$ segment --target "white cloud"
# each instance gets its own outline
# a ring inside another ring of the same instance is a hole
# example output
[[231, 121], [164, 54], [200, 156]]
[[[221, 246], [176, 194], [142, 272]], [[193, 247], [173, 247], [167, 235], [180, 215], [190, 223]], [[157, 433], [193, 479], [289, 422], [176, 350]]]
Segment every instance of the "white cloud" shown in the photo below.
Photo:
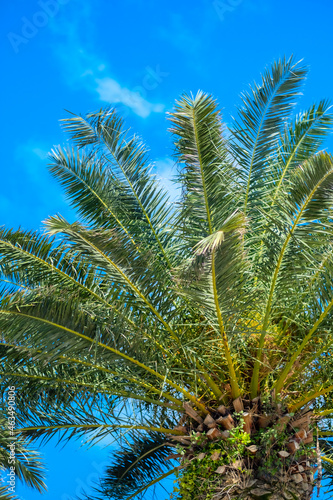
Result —
[[48, 151], [46, 149], [38, 148], [40, 147], [36, 147], [32, 149], [32, 152], [42, 160], [46, 159], [48, 156]]
[[100, 100], [113, 104], [120, 103], [129, 107], [134, 113], [143, 118], [145, 118], [149, 116], [151, 112], [161, 112], [164, 110], [164, 106], [160, 104], [152, 104], [141, 96], [140, 93], [121, 86], [117, 81], [109, 77], [95, 80], [97, 86], [96, 90], [99, 96]]
[[[83, 9], [78, 12], [77, 9], [67, 9], [67, 18], [58, 18], [56, 23], [50, 23], [51, 29], [58, 40], [60, 33], [64, 42], [54, 44], [53, 50], [60, 63], [67, 85], [77, 88], [80, 86], [86, 90], [95, 94], [99, 100], [111, 104], [122, 104], [126, 106], [134, 113], [142, 118], [146, 118], [152, 113], [162, 113], [165, 107], [162, 103], [153, 103], [147, 100], [146, 94], [150, 91], [145, 84], [146, 74], [138, 81], [134, 81], [130, 88], [123, 86], [120, 79], [115, 73], [115, 69], [110, 70], [104, 60], [97, 55], [94, 45], [94, 31], [91, 26], [92, 6], [91, 2], [85, 2]], [[83, 31], [87, 40], [83, 43], [82, 36]], [[158, 72], [157, 77], [162, 77]], [[85, 35], [88, 31], [89, 37]]]

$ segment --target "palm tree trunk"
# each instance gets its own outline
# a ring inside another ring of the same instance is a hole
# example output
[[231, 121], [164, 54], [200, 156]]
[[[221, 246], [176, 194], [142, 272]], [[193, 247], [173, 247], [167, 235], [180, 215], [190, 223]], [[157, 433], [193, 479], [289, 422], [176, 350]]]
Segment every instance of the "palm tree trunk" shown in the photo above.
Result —
[[192, 407], [185, 405], [185, 413], [176, 429], [184, 434], [170, 437], [176, 444], [181, 457], [181, 470], [179, 474], [179, 499], [190, 500], [310, 500], [313, 491], [316, 456], [313, 446], [313, 432], [311, 428], [311, 419], [312, 413], [308, 411], [294, 415], [283, 412], [279, 406], [271, 403], [264, 408], [259, 399], [251, 402], [238, 399], [233, 402], [233, 408], [220, 407], [210, 412], [204, 419], [198, 415]]
[[189, 491], [185, 481], [179, 492], [178, 498], [182, 500], [222, 500], [310, 500], [312, 496], [314, 485], [309, 476], [301, 474], [297, 475], [297, 478], [287, 477], [283, 478], [278, 475], [271, 479], [269, 483], [264, 480], [253, 478], [253, 471], [246, 470], [237, 471], [230, 468], [227, 475], [218, 479], [212, 478], [210, 482], [205, 482], [198, 473], [198, 483], [195, 494], [194, 490], [189, 496]]

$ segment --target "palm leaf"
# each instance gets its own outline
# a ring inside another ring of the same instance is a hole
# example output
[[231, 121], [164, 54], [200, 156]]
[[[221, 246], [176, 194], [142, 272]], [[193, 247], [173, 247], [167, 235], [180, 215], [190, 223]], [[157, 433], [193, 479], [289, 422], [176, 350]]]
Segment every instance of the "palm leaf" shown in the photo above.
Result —
[[266, 172], [270, 165], [270, 160], [278, 143], [279, 137], [291, 112], [300, 91], [300, 87], [306, 75], [306, 69], [291, 58], [287, 60], [284, 58], [273, 64], [270, 70], [265, 71], [260, 85], [255, 83], [249, 92], [242, 94], [243, 107], [238, 110], [238, 117], [230, 131], [233, 138], [231, 144], [233, 154], [241, 169], [245, 189], [244, 206], [245, 213], [260, 201], [258, 194], [265, 180]]

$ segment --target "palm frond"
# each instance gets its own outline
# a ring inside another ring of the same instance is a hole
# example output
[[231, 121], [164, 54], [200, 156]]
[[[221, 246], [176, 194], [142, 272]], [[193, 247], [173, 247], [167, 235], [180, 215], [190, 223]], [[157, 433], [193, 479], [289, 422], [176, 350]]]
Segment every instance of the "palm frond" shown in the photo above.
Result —
[[237, 206], [238, 193], [237, 172], [229, 157], [225, 142], [223, 138], [221, 120], [215, 100], [209, 95], [199, 92], [195, 97], [184, 95], [181, 100], [177, 102], [173, 112], [169, 114], [169, 119], [172, 123], [171, 131], [175, 139], [175, 153], [179, 166], [179, 180], [183, 187], [178, 220], [179, 229], [192, 247], [208, 235], [218, 230], [227, 216], [234, 211]]
[[234, 156], [239, 165], [244, 184], [244, 209], [245, 213], [261, 202], [259, 194], [266, 177], [266, 173], [270, 165], [270, 160], [278, 143], [280, 134], [284, 128], [297, 98], [300, 94], [300, 88], [307, 73], [306, 68], [297, 63], [292, 58], [279, 60], [272, 65], [271, 69], [264, 72], [261, 84], [254, 84], [249, 91], [242, 95], [243, 107], [238, 110], [238, 117], [230, 131], [232, 135], [231, 147]]
[[[98, 485], [94, 487], [94, 494], [93, 498], [99, 498], [117, 500], [124, 499], [134, 494], [138, 494], [142, 488], [147, 489], [146, 485], [160, 476], [172, 468], [172, 462], [165, 460], [172, 452], [172, 448], [165, 443], [165, 439], [162, 435], [151, 432], [144, 435], [131, 434], [130, 438], [120, 451], [116, 451], [112, 456], [111, 463], [106, 469]], [[88, 500], [92, 498], [90, 494], [81, 498]]]
[[[304, 66], [284, 57], [265, 71], [260, 85], [254, 84], [242, 98], [243, 103], [230, 131], [226, 133], [216, 101], [207, 93], [183, 94], [169, 115], [182, 194], [179, 203], [170, 204], [167, 193], [153, 174], [146, 147], [138, 137], [130, 135], [113, 107], [62, 121], [73, 145], [52, 150], [50, 172], [60, 183], [79, 220], [70, 223], [59, 214], [44, 221], [47, 234], [0, 229], [0, 395], [4, 400], [8, 385], [17, 387], [16, 414], [22, 452], [17, 466], [21, 480], [42, 490], [42, 465], [30, 446], [55, 437], [62, 444], [82, 436], [90, 446], [105, 438], [116, 446], [112, 461], [94, 491], [95, 498], [132, 499], [184, 466], [187, 475], [188, 462], [177, 464], [165, 459], [173, 446], [165, 441], [181, 442], [187, 459], [198, 452], [197, 436], [226, 422], [217, 416], [228, 411], [239, 424], [239, 408], [256, 414], [267, 411], [274, 417], [268, 430], [272, 431], [282, 415], [313, 409], [321, 427], [319, 431], [329, 474], [333, 381], [333, 294], [332, 290], [333, 272], [333, 156], [321, 151], [333, 124], [330, 102], [323, 100], [297, 115], [293, 110], [307, 71]], [[0, 452], [6, 459], [7, 437], [0, 433]], [[260, 420], [254, 417], [253, 434], [243, 429], [251, 440]], [[294, 432], [291, 422], [286, 430]]]
[[135, 136], [128, 138], [128, 132], [124, 128], [122, 120], [112, 108], [88, 114], [84, 117], [78, 116], [63, 120], [64, 127], [75, 144], [80, 148], [92, 147], [93, 151], [102, 157], [107, 163], [109, 175], [108, 181], [114, 185], [117, 191], [121, 186], [122, 208], [126, 213], [126, 218], [136, 224], [131, 226], [142, 236], [150, 234], [149, 243], [162, 255], [165, 262], [170, 265], [169, 261], [170, 257], [168, 247], [172, 232], [165, 233], [161, 228], [170, 222], [172, 206], [168, 202], [168, 197], [166, 192], [159, 184], [151, 172], [153, 166], [148, 160], [147, 151], [141, 140]]

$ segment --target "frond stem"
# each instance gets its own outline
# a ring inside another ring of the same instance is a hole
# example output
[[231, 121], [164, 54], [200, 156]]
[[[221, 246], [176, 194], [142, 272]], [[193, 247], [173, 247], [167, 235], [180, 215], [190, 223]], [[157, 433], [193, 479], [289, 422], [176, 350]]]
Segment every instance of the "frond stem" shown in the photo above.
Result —
[[[229, 347], [228, 340], [225, 330], [223, 319], [219, 304], [218, 293], [216, 283], [215, 258], [215, 249], [212, 252], [212, 279], [214, 298], [218, 322], [223, 343], [224, 348], [224, 352], [227, 360], [233, 399], [238, 398], [240, 394], [240, 390]], [[223, 396], [221, 390], [219, 396]]]
[[304, 399], [301, 400], [294, 404], [289, 408], [290, 412], [294, 412], [294, 413], [303, 406], [310, 402], [314, 399], [320, 396], [324, 395], [333, 390], [333, 385], [330, 386], [321, 390], [317, 390], [307, 394]]
[[285, 240], [280, 253], [271, 283], [269, 295], [266, 307], [262, 330], [261, 333], [257, 355], [257, 358], [255, 362], [251, 384], [251, 398], [253, 399], [258, 394], [259, 373], [262, 357], [262, 353], [265, 341], [266, 334], [273, 297], [278, 276], [285, 252], [289, 242], [304, 212], [315, 193], [322, 184], [332, 173], [333, 169], [330, 169], [313, 188], [300, 208], [297, 216]]
[[[308, 343], [311, 338], [318, 327], [326, 317], [333, 305], [333, 298], [320, 316], [310, 331], [305, 337], [299, 347], [296, 351], [292, 356], [290, 360], [285, 367], [281, 374], [279, 378], [274, 385], [275, 390], [277, 395], [279, 393], [282, 387], [284, 382], [288, 375], [293, 365], [297, 358], [301, 353]], [[306, 365], [307, 363], [303, 364]]]
[[97, 342], [89, 337], [73, 330], [43, 318], [40, 318], [16, 311], [0, 310], [0, 314], [14, 315], [31, 319], [35, 321], [44, 323], [50, 325], [54, 327], [72, 334], [85, 340], [91, 343], [96, 344], [101, 347], [138, 366], [144, 370], [150, 373], [175, 389], [180, 392], [197, 406], [204, 414], [208, 414], [208, 411], [202, 403], [201, 403], [190, 393], [177, 384], [166, 378], [161, 374], [152, 369], [135, 359], [123, 353], [118, 350], [104, 344], [100, 342]]

